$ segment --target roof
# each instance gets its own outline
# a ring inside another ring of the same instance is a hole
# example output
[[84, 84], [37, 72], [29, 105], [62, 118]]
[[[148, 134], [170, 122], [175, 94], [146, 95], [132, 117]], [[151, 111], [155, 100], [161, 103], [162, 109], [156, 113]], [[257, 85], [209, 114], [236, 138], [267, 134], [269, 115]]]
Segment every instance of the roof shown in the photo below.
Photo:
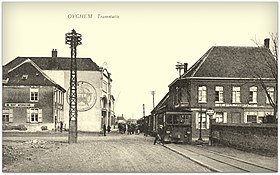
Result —
[[17, 85], [36, 86], [54, 86], [58, 88], [64, 92], [66, 92], [66, 90], [56, 83], [43, 72], [32, 60], [28, 59], [18, 65], [6, 72], [6, 73], [3, 80], [4, 80], [4, 85], [9, 86]]
[[[3, 71], [4, 72], [5, 72], [20, 64], [21, 63], [26, 60], [29, 59], [31, 60], [43, 70], [70, 70], [70, 64], [71, 59], [67, 57], [18, 57], [13, 60], [5, 65], [4, 64]], [[99, 66], [95, 63], [93, 62], [91, 58], [77, 58], [77, 70], [80, 71], [99, 71]]]
[[246, 47], [224, 46], [213, 46], [185, 73], [182, 76], [182, 78], [192, 77], [227, 78], [258, 78], [258, 76], [265, 78], [274, 78], [272, 73], [273, 71], [268, 67], [268, 63], [274, 67], [273, 69], [276, 69], [276, 62], [274, 58], [269, 49], [262, 47]]
[[164, 109], [167, 105], [167, 101], [169, 97], [169, 91], [161, 100], [151, 112], [152, 113], [153, 113], [161, 109]]
[[125, 120], [123, 116], [119, 116], [118, 115], [117, 120]]

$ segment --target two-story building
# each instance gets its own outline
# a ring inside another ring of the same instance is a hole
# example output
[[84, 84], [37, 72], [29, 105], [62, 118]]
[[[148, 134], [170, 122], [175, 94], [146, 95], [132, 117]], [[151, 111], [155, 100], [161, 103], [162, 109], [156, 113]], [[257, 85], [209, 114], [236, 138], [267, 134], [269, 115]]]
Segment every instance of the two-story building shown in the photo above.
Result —
[[[78, 119], [78, 131], [86, 131], [97, 132], [101, 131], [104, 123], [107, 125], [111, 125], [112, 118], [114, 117], [114, 98], [111, 92], [112, 84], [112, 80], [110, 74], [106, 68], [100, 67], [89, 58], [77, 58], [77, 97]], [[53, 48], [52, 52], [51, 57], [18, 57], [6, 64], [3, 68], [3, 72], [6, 72], [21, 64], [26, 60], [32, 60], [42, 71], [46, 75], [59, 85], [66, 90], [66, 94], [63, 99], [64, 104], [63, 113], [63, 122], [66, 129], [69, 127], [69, 98], [70, 76], [70, 57], [58, 57], [57, 50]]]
[[[274, 115], [274, 110], [269, 102], [268, 93], [273, 101], [276, 97], [277, 91], [276, 80], [273, 74], [277, 69], [275, 60], [269, 49], [265, 47], [242, 47], [220, 46], [213, 46], [193, 65], [188, 70], [185, 66], [185, 71], [183, 75], [172, 82], [169, 86], [169, 91], [162, 102], [154, 109], [153, 114], [155, 117], [159, 114], [163, 115], [170, 111], [183, 112], [191, 115], [192, 125], [192, 134], [193, 138], [197, 138], [202, 129], [202, 136], [208, 136], [210, 119], [207, 113], [207, 109], [213, 109], [216, 122], [229, 123], [261, 123], [264, 117], [269, 114]], [[156, 123], [153, 125], [156, 127]]]
[[56, 83], [49, 77], [31, 60], [27, 59], [21, 63], [11, 69], [7, 70], [6, 74], [3, 75], [3, 101], [2, 105], [3, 109], [2, 113], [3, 115], [3, 124], [5, 125], [14, 126], [21, 125], [27, 128], [28, 131], [36, 131], [41, 130], [42, 125], [43, 126], [50, 130], [58, 128], [61, 121], [63, 121], [64, 111], [64, 95], [66, 90]]

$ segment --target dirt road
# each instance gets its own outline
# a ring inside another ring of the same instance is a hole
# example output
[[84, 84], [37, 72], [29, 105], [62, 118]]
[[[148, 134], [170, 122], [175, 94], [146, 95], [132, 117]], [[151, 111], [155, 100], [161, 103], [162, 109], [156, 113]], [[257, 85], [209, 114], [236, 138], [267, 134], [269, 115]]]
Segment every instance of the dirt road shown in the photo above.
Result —
[[209, 170], [175, 153], [170, 151], [159, 145], [153, 145], [153, 137], [145, 137], [142, 135], [110, 135], [105, 137], [96, 135], [92, 136], [86, 135], [78, 137], [78, 144], [70, 144], [65, 143], [65, 137], [55, 137], [52, 141], [52, 137], [41, 137], [37, 138], [33, 137], [17, 138], [3, 138], [3, 146], [9, 146], [25, 155], [21, 159], [19, 154], [18, 159], [11, 162], [3, 168], [4, 172], [83, 172], [112, 172], [121, 173], [132, 172], [136, 173], [161, 172], [209, 172]]

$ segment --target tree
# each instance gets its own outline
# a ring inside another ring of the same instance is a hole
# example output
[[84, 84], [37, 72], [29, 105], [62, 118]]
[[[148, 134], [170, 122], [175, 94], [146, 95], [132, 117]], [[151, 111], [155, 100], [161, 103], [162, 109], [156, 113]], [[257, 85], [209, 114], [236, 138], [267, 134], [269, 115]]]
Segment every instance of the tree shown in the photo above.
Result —
[[274, 116], [275, 120], [277, 118], [278, 106], [278, 59], [278, 34], [270, 33], [270, 37], [272, 42], [272, 46], [270, 48], [269, 45], [269, 39], [265, 39], [265, 40], [264, 44], [258, 44], [261, 43], [256, 40], [256, 39], [252, 41], [259, 47], [265, 48], [266, 49], [262, 49], [261, 52], [260, 52], [264, 59], [262, 63], [272, 75], [276, 83], [274, 92], [275, 100], [271, 95], [271, 94], [267, 85], [267, 81], [261, 75], [256, 72], [255, 73], [261, 85], [265, 92], [270, 104], [274, 110]]

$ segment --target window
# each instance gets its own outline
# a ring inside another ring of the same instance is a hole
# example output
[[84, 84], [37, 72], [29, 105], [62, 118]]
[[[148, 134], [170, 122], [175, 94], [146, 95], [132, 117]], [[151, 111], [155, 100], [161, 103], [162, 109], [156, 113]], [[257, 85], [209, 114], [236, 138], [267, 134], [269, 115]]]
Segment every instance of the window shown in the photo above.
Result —
[[181, 96], [182, 96], [181, 92], [181, 88], [180, 87], [176, 87], [175, 90], [175, 104], [179, 104], [181, 101]]
[[181, 123], [186, 124], [191, 124], [191, 115], [187, 114], [189, 115], [182, 115], [181, 118], [182, 116], [182, 120], [183, 122]]
[[30, 109], [30, 114], [31, 116], [30, 121], [33, 122], [38, 122], [38, 109]]
[[3, 116], [3, 123], [8, 123], [9, 121], [9, 114], [5, 114], [1, 115]]
[[179, 119], [180, 121], [179, 115], [173, 115], [173, 124], [179, 124]]
[[255, 115], [247, 115], [247, 123], [257, 123], [257, 116]]
[[240, 87], [233, 87], [232, 92], [232, 103], [240, 103]]
[[195, 128], [199, 129], [200, 127], [200, 121], [202, 121], [201, 124], [201, 129], [206, 129], [206, 123], [207, 125], [206, 120], [206, 113], [204, 112], [200, 113], [199, 111], [197, 114], [197, 127]]
[[22, 75], [22, 79], [21, 77], [22, 80], [27, 80], [28, 76], [29, 75]]
[[103, 81], [102, 84], [102, 88], [106, 93], [108, 89], [108, 85], [107, 82]]
[[201, 103], [207, 102], [206, 99], [206, 94], [207, 96], [206, 90], [206, 86], [199, 86], [198, 89], [198, 102], [203, 102]]
[[168, 124], [172, 124], [173, 117], [171, 116], [173, 115], [167, 115], [166, 120], [167, 125]]
[[2, 112], [2, 122], [5, 123], [12, 123], [13, 121], [13, 109], [3, 109]]
[[[274, 87], [267, 87], [266, 89], [268, 94], [269, 94], [270, 97], [273, 102], [274, 100]], [[269, 100], [269, 99], [266, 95], [266, 103], [270, 103]]]
[[223, 123], [223, 117], [224, 119], [223, 112], [216, 112], [215, 116], [216, 122], [217, 123]]
[[38, 101], [39, 99], [39, 89], [35, 87], [31, 87], [30, 90], [30, 101], [35, 102], [33, 101]]
[[249, 98], [249, 103], [257, 103], [257, 87], [250, 87]]
[[215, 102], [223, 102], [223, 87], [221, 86], [216, 86], [215, 91]]
[[33, 123], [37, 123], [42, 122], [42, 109], [34, 108], [29, 108], [31, 109], [27, 109], [27, 122]]

